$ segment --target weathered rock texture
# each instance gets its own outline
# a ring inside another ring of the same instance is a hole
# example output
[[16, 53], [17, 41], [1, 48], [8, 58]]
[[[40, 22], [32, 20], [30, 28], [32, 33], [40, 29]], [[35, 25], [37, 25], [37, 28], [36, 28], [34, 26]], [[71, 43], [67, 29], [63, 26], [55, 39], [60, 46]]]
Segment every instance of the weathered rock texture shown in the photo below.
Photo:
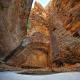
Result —
[[47, 5], [47, 9], [46, 9], [49, 13], [50, 14], [57, 15], [54, 17], [56, 17], [61, 20], [62, 24], [63, 22], [63, 27], [64, 27], [72, 33], [73, 33], [77, 30], [80, 29], [80, 0], [51, 0], [49, 4]]
[[34, 42], [35, 43], [31, 43], [27, 45], [27, 47], [18, 54], [13, 56], [7, 63], [10, 65], [20, 67], [26, 68], [30, 67], [31, 69], [31, 67], [35, 68], [44, 67], [48, 67], [48, 55], [50, 48], [49, 50], [49, 45], [44, 43]]
[[[80, 70], [80, 39], [78, 38], [74, 38], [73, 35], [80, 27], [80, 18], [79, 20], [80, 14], [80, 0], [51, 0], [49, 4], [47, 5], [47, 9], [44, 9], [40, 4], [36, 2], [34, 7], [31, 12], [30, 17], [31, 25], [30, 31], [28, 33], [28, 37], [24, 40], [24, 44], [21, 45], [25, 46], [24, 48], [22, 47], [16, 52], [15, 52], [16, 54], [10, 58], [7, 62], [10, 65], [24, 68], [29, 69], [37, 69], [49, 67], [50, 70], [52, 71], [56, 71], [58, 72], [63, 71], [67, 71]], [[29, 38], [29, 41], [27, 41], [27, 38]], [[22, 19], [23, 21], [23, 17], [21, 17]], [[72, 66], [72, 70], [71, 68], [70, 66]], [[25, 23], [24, 21], [23, 23]], [[26, 47], [25, 45], [26, 43]], [[69, 66], [66, 66], [67, 65]]]
[[[46, 12], [47, 10], [47, 12], [49, 16], [49, 24], [53, 25], [52, 26], [48, 26], [53, 30], [50, 31], [54, 33], [51, 33], [51, 35], [53, 34], [56, 38], [57, 39], [59, 48], [60, 48], [60, 54], [57, 55], [58, 58], [58, 55], [63, 55], [63, 56], [62, 59], [64, 59], [64, 60], [61, 61], [65, 61], [63, 63], [59, 62], [60, 60], [58, 60], [58, 64], [60, 63], [61, 64], [64, 63], [68, 62], [71, 63], [74, 61], [77, 63], [79, 61], [80, 57], [71, 49], [72, 46], [77, 47], [78, 44], [80, 44], [80, 39], [76, 38], [73, 37], [73, 33], [78, 29], [80, 28], [80, 18], [79, 20], [80, 14], [80, 1], [78, 0], [64, 0], [66, 1], [62, 0], [51, 0], [51, 1], [48, 6]], [[65, 59], [63, 58], [65, 56], [67, 56], [67, 58], [69, 58], [73, 55], [71, 54], [75, 55], [76, 54], [76, 56], [74, 56], [72, 59], [68, 60], [70, 59]], [[66, 48], [68, 47], [71, 51], [70, 53]], [[54, 54], [54, 51], [53, 52], [53, 57], [57, 54]], [[53, 60], [54, 63], [54, 59], [56, 59], [55, 57]], [[54, 46], [53, 49], [51, 50], [55, 50], [54, 49]], [[61, 52], [62, 51], [64, 50], [64, 52]], [[54, 27], [55, 29], [55, 30], [53, 29]], [[80, 54], [80, 52], [77, 53]], [[53, 40], [52, 42], [54, 42]], [[53, 43], [52, 47], [53, 45], [54, 45]], [[75, 57], [77, 56], [77, 58]], [[64, 53], [66, 54], [63, 54]]]
[[[49, 43], [50, 39], [49, 41], [49, 32], [47, 28], [48, 25], [46, 24], [47, 16], [47, 15], [44, 9], [39, 3], [35, 2], [34, 7], [31, 11], [30, 17], [30, 21], [31, 25], [28, 33], [28, 36], [31, 36], [34, 42], [36, 41], [37, 42]], [[41, 38], [41, 36], [42, 36], [42, 37]]]
[[[51, 58], [49, 59], [53, 59], [52, 62], [56, 61], [55, 62], [58, 60], [59, 63], [58, 64], [62, 63], [61, 64], [68, 62], [73, 63], [73, 62], [77, 63], [79, 61], [79, 57], [73, 49], [77, 47], [76, 43], [77, 44], [80, 44], [80, 39], [74, 38], [72, 33], [74, 33], [78, 28], [79, 30], [79, 27], [78, 23], [77, 22], [80, 22], [80, 20], [79, 19], [77, 20], [75, 24], [78, 25], [78, 27], [72, 25], [75, 23], [71, 24], [73, 23], [68, 23], [72, 26], [69, 30], [67, 29], [65, 23], [66, 25], [66, 21], [70, 21], [70, 18], [68, 17], [69, 15], [68, 13], [69, 9], [72, 9], [69, 4], [73, 3], [71, 1], [68, 3], [66, 1], [65, 5], [67, 3], [67, 7], [69, 7], [69, 8], [59, 7], [61, 5], [62, 7], [64, 2], [65, 1], [61, 0], [61, 2], [56, 1], [52, 0], [51, 1], [47, 7], [47, 10], [46, 10], [43, 8], [42, 7], [39, 3], [35, 3], [35, 7], [32, 9], [30, 17], [31, 23], [32, 24], [31, 27], [29, 35], [33, 37], [34, 36], [36, 35], [38, 37], [34, 37], [34, 43], [35, 41], [40, 42], [40, 41], [43, 42], [42, 36], [38, 36], [40, 35], [38, 33], [34, 34], [35, 32], [39, 32], [44, 34], [46, 35], [50, 35], [47, 37], [51, 37], [51, 42], [47, 40], [46, 40], [45, 44], [46, 42], [51, 43], [51, 49], [49, 50], [53, 50], [49, 53], [49, 58], [47, 59]], [[66, 59], [64, 59], [66, 55], [68, 55], [67, 58], [69, 55], [69, 59], [72, 54], [73, 57], [74, 53], [76, 54], [77, 58], [74, 59], [74, 56], [71, 61], [68, 61], [66, 57]], [[67, 46], [72, 52], [71, 54], [71, 52], [67, 50]], [[73, 1], [74, 4], [77, 1]], [[40, 39], [36, 39], [39, 37], [41, 37]], [[62, 55], [64, 56], [60, 58], [58, 57], [62, 56]], [[61, 58], [62, 62], [59, 62]], [[57, 56], [59, 59], [56, 59]], [[79, 54], [80, 54], [79, 50], [78, 53]], [[74, 17], [77, 15], [72, 16]], [[77, 18], [80, 18], [78, 17], [80, 16], [76, 17]], [[74, 29], [72, 32], [73, 27]], [[79, 11], [78, 14], [80, 13]], [[75, 22], [75, 19], [74, 20]]]
[[4, 0], [0, 0], [0, 57], [4, 57], [6, 56], [18, 46], [19, 46], [24, 37], [25, 37], [26, 33], [26, 26], [27, 20], [29, 16], [30, 11], [32, 2], [32, 0], [6, 0], [8, 1]]

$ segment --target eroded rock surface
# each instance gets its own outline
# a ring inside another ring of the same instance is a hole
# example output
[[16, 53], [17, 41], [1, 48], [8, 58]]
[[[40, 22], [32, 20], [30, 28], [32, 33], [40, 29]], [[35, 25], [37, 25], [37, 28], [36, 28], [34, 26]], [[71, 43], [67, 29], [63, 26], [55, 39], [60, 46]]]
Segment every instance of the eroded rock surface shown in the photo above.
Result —
[[26, 33], [26, 25], [25, 21], [26, 23], [29, 16], [30, 11], [32, 2], [32, 0], [6, 0], [8, 1], [4, 0], [0, 0], [0, 57], [4, 57], [6, 56], [18, 46], [19, 46], [24, 37], [25, 37]]

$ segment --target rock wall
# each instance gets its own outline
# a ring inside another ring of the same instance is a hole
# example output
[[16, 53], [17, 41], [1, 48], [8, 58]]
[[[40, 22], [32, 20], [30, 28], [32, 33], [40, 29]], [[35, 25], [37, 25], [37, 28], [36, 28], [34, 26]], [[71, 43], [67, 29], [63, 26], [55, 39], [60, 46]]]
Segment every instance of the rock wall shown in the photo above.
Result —
[[60, 20], [62, 23], [64, 28], [66, 28], [66, 30], [70, 31], [73, 35], [79, 28], [80, 30], [80, 0], [51, 0], [50, 2], [46, 7], [46, 11], [48, 11], [50, 15], [51, 14], [55, 16], [56, 14], [59, 20], [60, 18]]
[[[42, 7], [40, 3], [36, 2], [35, 1], [34, 7], [31, 11], [30, 16], [30, 25], [31, 23], [30, 28], [28, 32], [28, 36], [30, 36], [35, 39], [32, 40], [34, 41], [46, 43], [49, 43], [49, 31], [48, 31], [46, 22], [47, 18], [47, 13], [46, 13], [44, 8]], [[41, 39], [41, 40], [40, 41], [40, 39]]]
[[6, 56], [13, 50], [18, 46], [19, 46], [21, 42], [26, 35], [26, 26], [27, 20], [29, 16], [30, 11], [32, 2], [34, 0], [6, 0], [8, 1], [4, 0], [0, 0], [0, 57], [4, 57]]

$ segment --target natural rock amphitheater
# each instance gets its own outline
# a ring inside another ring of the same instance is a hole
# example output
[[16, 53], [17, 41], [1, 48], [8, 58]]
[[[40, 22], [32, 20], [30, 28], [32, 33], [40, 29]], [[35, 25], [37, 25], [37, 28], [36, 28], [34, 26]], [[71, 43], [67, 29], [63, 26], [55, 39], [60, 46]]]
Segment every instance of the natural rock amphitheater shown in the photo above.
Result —
[[34, 8], [31, 8], [33, 0], [6, 0], [0, 0], [0, 70], [18, 70], [23, 71], [23, 70], [27, 73], [33, 73], [46, 72], [46, 71], [51, 72], [59, 72], [76, 71], [80, 71], [80, 0], [50, 0], [46, 7], [44, 8], [40, 3], [36, 2], [35, 1]]

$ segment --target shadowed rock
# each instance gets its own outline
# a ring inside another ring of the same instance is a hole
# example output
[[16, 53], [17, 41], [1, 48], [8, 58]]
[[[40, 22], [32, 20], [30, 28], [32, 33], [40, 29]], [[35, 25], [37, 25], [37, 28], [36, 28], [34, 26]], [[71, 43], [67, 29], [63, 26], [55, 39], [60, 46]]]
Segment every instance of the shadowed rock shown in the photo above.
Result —
[[32, 2], [34, 0], [6, 0], [8, 1], [4, 0], [0, 0], [0, 57], [4, 57], [8, 55], [9, 53], [19, 46], [21, 42], [24, 38], [26, 35], [26, 23], [29, 16], [30, 11]]

